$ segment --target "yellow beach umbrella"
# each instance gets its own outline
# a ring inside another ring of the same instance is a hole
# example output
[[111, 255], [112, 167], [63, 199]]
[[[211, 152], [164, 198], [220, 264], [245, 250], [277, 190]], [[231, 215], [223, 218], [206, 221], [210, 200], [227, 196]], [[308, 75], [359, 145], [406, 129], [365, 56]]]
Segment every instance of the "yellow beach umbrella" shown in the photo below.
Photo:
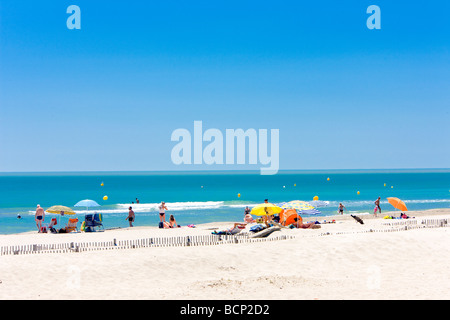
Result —
[[256, 206], [252, 208], [251, 213], [253, 215], [262, 216], [266, 215], [270, 215], [279, 214], [279, 213], [284, 210], [280, 207], [270, 203], [265, 203], [257, 205]]
[[71, 208], [64, 206], [60, 205], [56, 205], [47, 209], [46, 212], [51, 213], [65, 215], [71, 215], [76, 214]]

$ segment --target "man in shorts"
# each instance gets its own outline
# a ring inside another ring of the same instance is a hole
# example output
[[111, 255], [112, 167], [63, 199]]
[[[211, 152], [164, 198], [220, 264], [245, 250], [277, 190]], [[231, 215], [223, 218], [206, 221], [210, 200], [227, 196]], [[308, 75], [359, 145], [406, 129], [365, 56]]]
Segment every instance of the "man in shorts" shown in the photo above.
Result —
[[37, 228], [38, 226], [38, 231], [40, 234], [41, 230], [43, 221], [44, 223], [45, 214], [44, 210], [38, 203], [35, 215], [35, 220]]

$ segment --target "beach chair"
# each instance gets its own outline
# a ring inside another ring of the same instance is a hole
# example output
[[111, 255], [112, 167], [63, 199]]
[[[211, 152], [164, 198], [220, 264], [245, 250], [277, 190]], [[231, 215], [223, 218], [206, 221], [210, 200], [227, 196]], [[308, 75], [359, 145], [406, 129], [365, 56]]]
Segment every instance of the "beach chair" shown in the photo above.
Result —
[[77, 226], [78, 220], [78, 218], [71, 218], [65, 228], [66, 233], [69, 233], [74, 231], [78, 232]]
[[53, 227], [57, 224], [57, 220], [56, 218], [52, 218], [49, 225], [48, 226], [48, 231], [49, 229], [51, 233], [57, 233], [56, 229]]
[[94, 213], [96, 214], [86, 214], [85, 217], [85, 232], [92, 232], [96, 231], [95, 228], [98, 228], [98, 230], [103, 229], [104, 231], [104, 227], [102, 221], [102, 214]]

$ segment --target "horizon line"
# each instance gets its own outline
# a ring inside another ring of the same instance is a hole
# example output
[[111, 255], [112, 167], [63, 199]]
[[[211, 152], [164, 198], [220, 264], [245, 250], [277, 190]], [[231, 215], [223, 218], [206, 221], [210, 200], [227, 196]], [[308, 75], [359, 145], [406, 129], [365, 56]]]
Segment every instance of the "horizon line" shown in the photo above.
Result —
[[[0, 175], [29, 174], [113, 174], [117, 173], [140, 174], [151, 174], [178, 173], [183, 174], [190, 173], [194, 174], [209, 173], [231, 173], [252, 174], [250, 173], [260, 174], [260, 170], [248, 170], [244, 169], [240, 170], [236, 169], [221, 170], [213, 169], [208, 169], [204, 170], [119, 170], [115, 171], [107, 170], [97, 170], [85, 171], [81, 170], [69, 171], [10, 171], [0, 172]], [[450, 172], [450, 168], [373, 168], [369, 169], [281, 169], [277, 173], [288, 173], [297, 172], [301, 173], [316, 172], [330, 173], [357, 172], [402, 172], [412, 171], [419, 172], [417, 171], [428, 172]]]

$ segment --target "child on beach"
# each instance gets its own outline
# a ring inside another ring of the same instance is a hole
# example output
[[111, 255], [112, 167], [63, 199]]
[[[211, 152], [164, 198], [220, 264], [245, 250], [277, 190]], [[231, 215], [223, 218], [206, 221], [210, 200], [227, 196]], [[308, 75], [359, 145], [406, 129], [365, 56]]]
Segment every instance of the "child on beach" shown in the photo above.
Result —
[[377, 197], [379, 198], [374, 202], [375, 206], [374, 211], [374, 216], [377, 217], [377, 209], [381, 215], [381, 211], [380, 202], [381, 197]]

